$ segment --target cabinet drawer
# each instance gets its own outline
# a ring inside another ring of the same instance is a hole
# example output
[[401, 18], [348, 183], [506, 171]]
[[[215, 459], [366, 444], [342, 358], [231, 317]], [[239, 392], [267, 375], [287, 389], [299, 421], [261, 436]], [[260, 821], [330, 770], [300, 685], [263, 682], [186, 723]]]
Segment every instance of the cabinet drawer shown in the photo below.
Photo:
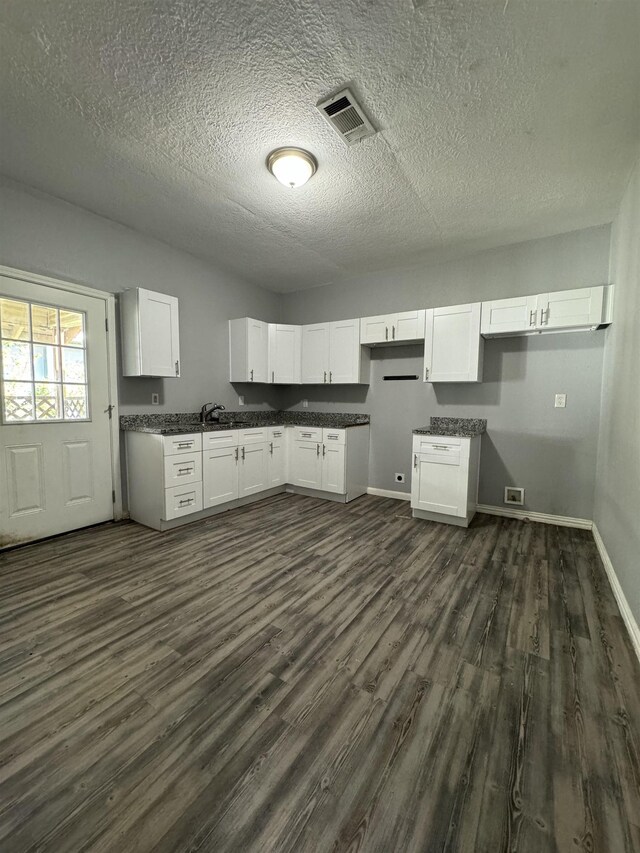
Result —
[[164, 462], [164, 482], [165, 488], [184, 485], [201, 481], [202, 477], [202, 453], [198, 451], [195, 453], [183, 453], [165, 457]]
[[239, 430], [225, 430], [223, 431], [207, 432], [203, 434], [203, 450], [210, 450], [219, 447], [237, 446], [239, 442]]
[[414, 435], [413, 448], [414, 452], [427, 452], [437, 454], [460, 454], [461, 450], [461, 438], [451, 437], [426, 436]]
[[190, 453], [201, 450], [202, 446], [201, 436], [200, 432], [195, 434], [188, 434], [173, 436], [163, 436], [163, 447], [165, 456], [173, 455], [177, 454]]
[[323, 442], [332, 445], [346, 445], [346, 430], [342, 429], [329, 429], [325, 428], [323, 431]]
[[267, 441], [267, 428], [247, 428], [239, 431], [239, 445], [246, 445], [259, 443], [263, 443]]
[[323, 436], [323, 428], [295, 426], [294, 429], [294, 440], [308, 442], [310, 441], [319, 443], [322, 442]]
[[198, 482], [190, 485], [180, 486], [165, 489], [165, 520], [169, 520], [177, 518], [202, 510], [203, 506], [202, 497], [202, 483]]
[[285, 434], [285, 430], [284, 426], [274, 426], [268, 428], [268, 440], [271, 441], [284, 438]]

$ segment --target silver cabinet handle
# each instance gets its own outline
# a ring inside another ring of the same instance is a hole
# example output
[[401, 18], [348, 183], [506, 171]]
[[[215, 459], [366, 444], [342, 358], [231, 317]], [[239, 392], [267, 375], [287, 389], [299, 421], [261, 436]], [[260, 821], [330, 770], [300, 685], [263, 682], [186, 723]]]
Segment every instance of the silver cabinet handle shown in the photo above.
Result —
[[301, 433], [300, 435], [305, 438], [311, 438], [312, 436], [312, 434], [307, 432], [308, 433]]
[[274, 432], [273, 434], [275, 438], [280, 437], [281, 437], [282, 433], [280, 432]]
[[273, 442], [270, 442], [270, 455], [273, 455]]
[[320, 444], [317, 444], [317, 455], [319, 458], [320, 452]]
[[324, 370], [323, 383], [326, 383], [327, 379], [327, 372], [325, 371]]
[[188, 499], [181, 499], [179, 502], [179, 506], [188, 505], [194, 501], [193, 497]]
[[417, 454], [414, 454], [414, 466], [413, 464], [414, 470], [417, 470], [418, 465], [417, 464]]
[[435, 449], [443, 450], [448, 451], [451, 449], [449, 446], [443, 445], [437, 445], [435, 444], [431, 446]]
[[245, 458], [245, 448], [243, 445], [242, 450], [242, 459], [244, 462]]
[[178, 469], [178, 474], [181, 475], [185, 474], [189, 474], [193, 471], [192, 470], [191, 468], [182, 468]]
[[272, 373], [272, 383], [275, 383], [275, 374], [273, 370]]
[[385, 326], [385, 340], [388, 340], [388, 328], [389, 327]]
[[235, 450], [235, 460], [237, 464], [239, 457], [239, 448], [236, 447]]
[[255, 370], [251, 369], [250, 374], [250, 381], [253, 381], [254, 377], [254, 371]]
[[393, 325], [392, 328], [392, 339], [395, 340], [395, 325]]
[[530, 310], [529, 325], [530, 326], [534, 326], [536, 321], [536, 310], [532, 309]]
[[178, 376], [179, 376], [179, 362], [180, 361], [176, 360], [175, 365], [175, 375]]
[[549, 308], [545, 309], [541, 309], [540, 324], [544, 325], [548, 324]]
[[330, 371], [329, 374], [329, 381], [331, 384], [332, 380], [332, 371]]
[[191, 448], [193, 442], [189, 441], [187, 442], [178, 442], [177, 445], [178, 448]]
[[425, 367], [425, 380], [428, 380], [429, 376], [429, 368], [427, 367]]
[[324, 444], [323, 445], [323, 449], [322, 456], [325, 457], [326, 453], [326, 448]]
[[338, 440], [339, 436], [337, 435], [333, 435], [329, 434], [327, 437], [328, 440]]

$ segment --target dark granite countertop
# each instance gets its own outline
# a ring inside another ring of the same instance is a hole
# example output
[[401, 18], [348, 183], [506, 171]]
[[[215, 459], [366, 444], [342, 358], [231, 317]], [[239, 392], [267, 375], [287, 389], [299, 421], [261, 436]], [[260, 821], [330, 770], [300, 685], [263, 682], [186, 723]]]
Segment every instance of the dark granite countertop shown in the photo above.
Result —
[[226, 411], [221, 414], [220, 422], [201, 424], [198, 413], [156, 414], [126, 415], [120, 417], [120, 430], [132, 431], [163, 435], [177, 435], [190, 433], [252, 428], [283, 425], [294, 425], [335, 429], [366, 425], [371, 421], [369, 415], [346, 413], [333, 413], [289, 411], [231, 412]]
[[420, 435], [448, 436], [463, 437], [474, 437], [480, 435], [486, 431], [487, 419], [456, 418], [438, 417], [431, 417], [429, 426], [420, 427], [413, 430], [413, 434]]

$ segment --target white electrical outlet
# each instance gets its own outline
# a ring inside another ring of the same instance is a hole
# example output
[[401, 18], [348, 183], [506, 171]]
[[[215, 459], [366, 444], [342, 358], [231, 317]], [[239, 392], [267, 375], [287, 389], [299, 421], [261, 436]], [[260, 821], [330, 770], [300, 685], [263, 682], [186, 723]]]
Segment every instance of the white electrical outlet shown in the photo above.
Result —
[[304, 399], [303, 398], [302, 403], [303, 408], [308, 408], [309, 404], [309, 403], [308, 399]]
[[555, 394], [555, 401], [554, 406], [557, 408], [566, 408], [566, 394], [562, 393], [563, 394]]
[[405, 481], [405, 477], [404, 473], [395, 473], [394, 477], [396, 483], [404, 483]]
[[238, 405], [240, 406], [244, 406], [245, 404], [245, 400], [244, 395], [240, 395], [238, 398]]
[[151, 394], [151, 404], [154, 405], [159, 405], [159, 393], [155, 392]]

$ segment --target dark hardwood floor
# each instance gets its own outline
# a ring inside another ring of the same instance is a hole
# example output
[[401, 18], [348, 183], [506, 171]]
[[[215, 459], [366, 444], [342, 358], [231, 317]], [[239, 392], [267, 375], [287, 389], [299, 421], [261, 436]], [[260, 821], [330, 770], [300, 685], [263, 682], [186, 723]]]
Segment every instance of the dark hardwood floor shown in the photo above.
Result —
[[284, 495], [164, 534], [132, 524], [102, 526], [1, 555], [0, 842], [1, 851], [297, 851], [487, 851], [601, 851], [607, 853], [640, 850], [640, 671], [589, 532], [478, 515], [469, 530], [412, 520], [408, 504], [366, 496], [346, 506], [299, 496]]

